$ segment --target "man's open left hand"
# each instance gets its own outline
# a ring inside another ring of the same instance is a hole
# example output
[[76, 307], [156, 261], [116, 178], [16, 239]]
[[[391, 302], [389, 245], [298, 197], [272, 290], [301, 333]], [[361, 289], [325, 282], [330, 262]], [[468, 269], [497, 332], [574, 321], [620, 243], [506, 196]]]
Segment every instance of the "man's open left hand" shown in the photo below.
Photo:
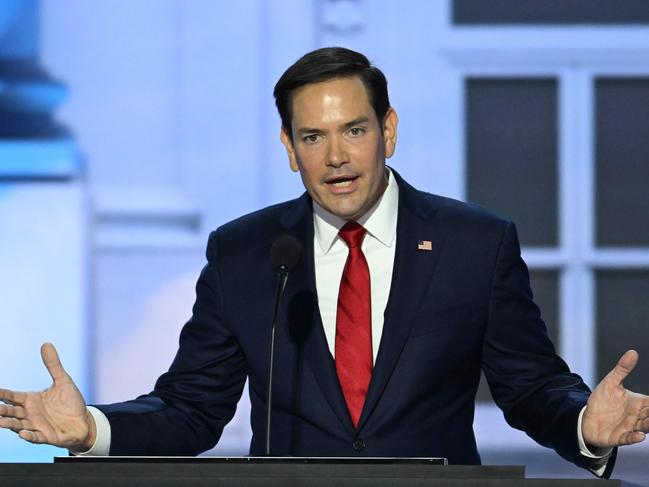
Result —
[[582, 434], [587, 445], [598, 447], [612, 447], [632, 444], [642, 442], [649, 431], [649, 396], [632, 392], [624, 388], [623, 382], [636, 365], [639, 357], [637, 351], [629, 350], [620, 359], [612, 371], [597, 385], [590, 397], [582, 421]]

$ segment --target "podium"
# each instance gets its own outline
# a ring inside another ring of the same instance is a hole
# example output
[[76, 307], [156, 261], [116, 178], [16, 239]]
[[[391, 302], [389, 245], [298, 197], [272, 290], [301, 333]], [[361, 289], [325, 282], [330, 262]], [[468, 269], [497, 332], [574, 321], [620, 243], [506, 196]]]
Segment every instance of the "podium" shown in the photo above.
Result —
[[472, 466], [446, 465], [445, 459], [361, 458], [184, 457], [60, 457], [52, 464], [0, 464], [0, 485], [28, 487], [52, 486], [57, 487], [90, 486], [94, 487], [151, 486], [174, 486], [178, 485], [219, 487], [294, 486], [337, 487], [355, 486], [398, 487], [402, 486], [469, 487], [509, 487], [522, 486], [547, 487], [629, 486], [634, 485], [617, 480], [581, 479], [526, 479], [524, 466]]

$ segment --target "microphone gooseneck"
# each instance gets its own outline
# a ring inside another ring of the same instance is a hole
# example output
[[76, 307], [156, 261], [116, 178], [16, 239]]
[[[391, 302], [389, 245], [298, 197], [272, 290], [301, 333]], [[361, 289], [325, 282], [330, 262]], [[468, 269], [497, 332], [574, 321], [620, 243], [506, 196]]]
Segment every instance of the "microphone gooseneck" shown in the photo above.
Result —
[[266, 446], [265, 455], [270, 457], [271, 451], [271, 444], [270, 442], [271, 434], [272, 391], [274, 356], [275, 332], [280, 300], [287, 282], [289, 272], [292, 271], [301, 259], [303, 251], [301, 243], [294, 237], [290, 235], [283, 235], [276, 239], [271, 248], [271, 264], [278, 274], [278, 279], [275, 297], [271, 328], [271, 335], [269, 357], [267, 397]]

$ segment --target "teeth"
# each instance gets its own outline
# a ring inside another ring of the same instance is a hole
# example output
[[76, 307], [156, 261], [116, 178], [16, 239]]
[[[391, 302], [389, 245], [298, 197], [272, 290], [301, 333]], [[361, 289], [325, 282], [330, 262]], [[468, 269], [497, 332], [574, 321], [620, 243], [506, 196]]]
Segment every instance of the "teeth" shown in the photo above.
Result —
[[344, 181], [335, 182], [331, 183], [336, 187], [346, 187], [352, 184], [352, 180], [346, 180]]

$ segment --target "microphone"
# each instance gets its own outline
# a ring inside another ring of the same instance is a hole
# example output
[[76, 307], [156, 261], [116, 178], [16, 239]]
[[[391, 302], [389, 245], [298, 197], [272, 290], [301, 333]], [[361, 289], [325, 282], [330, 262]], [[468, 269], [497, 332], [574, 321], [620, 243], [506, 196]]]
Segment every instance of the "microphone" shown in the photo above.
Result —
[[275, 298], [271, 329], [271, 335], [269, 357], [267, 397], [266, 450], [266, 456], [270, 456], [271, 421], [272, 401], [273, 368], [274, 360], [275, 331], [280, 300], [287, 282], [289, 272], [292, 271], [301, 259], [303, 252], [303, 248], [300, 242], [294, 237], [290, 235], [283, 235], [276, 239], [271, 248], [271, 264], [278, 274], [278, 280]]
[[301, 243], [294, 237], [290, 235], [283, 235], [276, 239], [271, 248], [271, 260], [273, 268], [278, 272], [283, 273], [287, 273], [292, 270], [298, 263], [302, 257], [303, 249]]

